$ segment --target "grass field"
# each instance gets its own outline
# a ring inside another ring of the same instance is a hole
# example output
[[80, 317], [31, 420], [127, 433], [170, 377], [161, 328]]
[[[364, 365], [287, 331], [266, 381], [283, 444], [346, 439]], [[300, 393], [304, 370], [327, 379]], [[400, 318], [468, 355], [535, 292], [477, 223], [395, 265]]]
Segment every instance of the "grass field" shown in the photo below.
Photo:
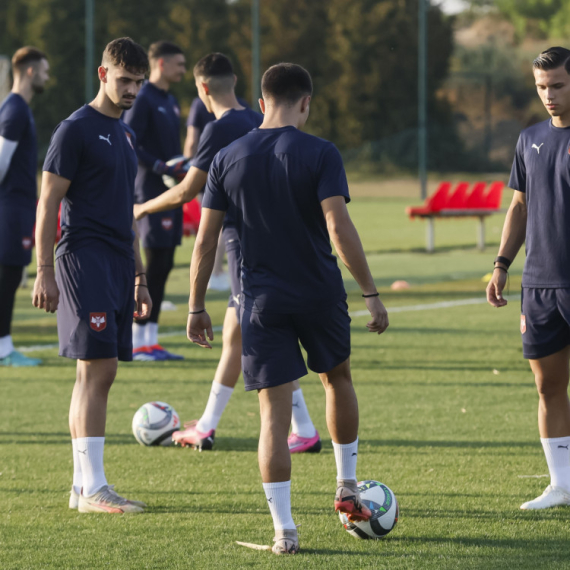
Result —
[[[212, 352], [188, 344], [184, 331], [189, 241], [179, 251], [167, 296], [180, 310], [163, 314], [161, 331], [174, 333], [162, 342], [188, 359], [183, 362], [122, 364], [110, 398], [105, 458], [108, 479], [125, 495], [149, 502], [147, 513], [136, 516], [81, 515], [67, 508], [72, 466], [66, 414], [74, 378], [74, 362], [57, 357], [57, 349], [47, 347], [31, 353], [44, 359], [41, 369], [0, 369], [3, 410], [0, 420], [0, 569], [76, 568], [89, 569], [288, 568], [503, 569], [570, 568], [568, 545], [569, 508], [532, 513], [518, 510], [521, 503], [540, 494], [549, 481], [536, 427], [536, 393], [527, 363], [523, 360], [518, 332], [521, 256], [511, 270], [511, 304], [500, 312], [480, 303], [435, 309], [430, 304], [483, 298], [485, 285], [480, 278], [491, 269], [500, 235], [502, 216], [488, 220], [488, 251], [476, 252], [474, 220], [446, 221], [436, 224], [438, 253], [423, 254], [425, 224], [406, 220], [403, 209], [412, 199], [356, 197], [350, 206], [386, 305], [392, 310], [390, 330], [380, 337], [365, 332], [366, 317], [353, 318], [353, 372], [361, 410], [359, 477], [382, 480], [394, 490], [401, 505], [401, 519], [394, 531], [382, 542], [359, 541], [346, 533], [332, 510], [335, 476], [334, 456], [325, 426], [323, 390], [313, 373], [302, 380], [305, 397], [325, 447], [319, 455], [293, 456], [293, 511], [300, 528], [301, 554], [286, 559], [236, 546], [235, 540], [269, 544], [274, 533], [255, 462], [259, 419], [256, 395], [237, 388], [217, 431], [215, 451], [201, 453], [179, 448], [143, 448], [136, 443], [130, 429], [133, 412], [143, 403], [157, 398], [173, 405], [184, 421], [201, 416], [220, 351], [219, 334]], [[31, 308], [29, 289], [19, 291], [13, 337], [20, 346], [50, 345], [56, 342], [55, 318]], [[208, 302], [215, 325], [221, 324], [227, 296], [215, 293]], [[351, 312], [365, 309], [354, 282], [346, 275]], [[406, 279], [413, 286], [405, 292], [391, 292], [388, 285], [396, 279]]]

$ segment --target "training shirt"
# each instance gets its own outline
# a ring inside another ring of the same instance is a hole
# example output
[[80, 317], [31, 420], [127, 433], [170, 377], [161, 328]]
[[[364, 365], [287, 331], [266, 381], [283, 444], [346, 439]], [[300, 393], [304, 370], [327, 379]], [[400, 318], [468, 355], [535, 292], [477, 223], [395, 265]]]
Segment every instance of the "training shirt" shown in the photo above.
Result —
[[522, 287], [539, 288], [570, 288], [570, 128], [554, 128], [550, 119], [522, 130], [517, 145], [509, 183], [511, 188], [525, 193], [527, 209], [526, 244], [526, 258], [522, 280]]
[[[192, 102], [187, 120], [187, 127], [193, 126], [198, 129], [201, 133], [204, 129], [207, 123], [211, 122], [216, 120], [215, 115], [209, 112], [208, 111], [205, 105], [199, 97], [196, 97]], [[244, 107], [249, 108], [248, 102], [241, 98], [237, 98], [238, 102]]]
[[161, 89], [148, 81], [141, 89], [132, 108], [124, 113], [123, 118], [126, 124], [130, 126], [136, 135], [137, 143], [136, 149], [139, 162], [139, 168], [135, 185], [135, 196], [139, 203], [155, 198], [166, 190], [166, 186], [162, 183], [162, 176], [154, 173], [152, 169], [157, 160], [165, 162], [176, 156], [182, 155], [180, 139], [180, 110], [176, 98], [169, 92]]
[[130, 258], [134, 257], [132, 228], [133, 216], [134, 182], [137, 171], [136, 138], [133, 130], [121, 120], [109, 117], [97, 111], [88, 105], [84, 105], [56, 127], [50, 143], [43, 170], [64, 177], [72, 182], [62, 202], [61, 219], [62, 236], [56, 251], [56, 257], [86, 247], [102, 243], [109, 245], [117, 252]]
[[242, 248], [242, 285], [245, 307], [255, 312], [298, 313], [321, 310], [346, 298], [342, 277], [332, 250], [321, 203], [325, 198], [342, 195], [348, 203], [350, 199], [346, 176], [340, 154], [333, 144], [289, 126], [275, 129], [255, 129], [220, 152], [213, 161], [209, 174], [203, 203], [203, 207], [229, 212], [235, 221]]
[[28, 265], [31, 261], [37, 194], [36, 176], [37, 168], [37, 143], [34, 119], [27, 103], [19, 94], [10, 93], [0, 106], [0, 136], [8, 140], [18, 143], [13, 155], [7, 172], [0, 186], [0, 264], [13, 265]]

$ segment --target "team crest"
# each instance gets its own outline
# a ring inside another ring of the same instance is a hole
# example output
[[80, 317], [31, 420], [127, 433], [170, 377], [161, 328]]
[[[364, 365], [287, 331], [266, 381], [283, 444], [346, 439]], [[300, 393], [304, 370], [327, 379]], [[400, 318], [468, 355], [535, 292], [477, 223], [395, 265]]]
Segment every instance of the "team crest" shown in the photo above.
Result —
[[90, 313], [89, 318], [90, 328], [97, 332], [104, 331], [107, 325], [106, 315], [106, 311], [101, 313]]
[[126, 137], [129, 143], [129, 144], [134, 151], [134, 147], [132, 141], [132, 137], [130, 133], [126, 131], [125, 130]]
[[173, 110], [177, 117], [180, 117], [180, 110], [178, 106], [177, 105], [173, 105]]
[[524, 334], [526, 331], [526, 316], [521, 314], [520, 327], [521, 334]]
[[173, 227], [173, 219], [169, 217], [164, 217], [166, 218], [162, 218], [161, 223], [163, 229], [167, 231], [170, 231]]
[[24, 237], [22, 240], [22, 246], [24, 250], [29, 250], [32, 248], [33, 242], [32, 238], [30, 237]]

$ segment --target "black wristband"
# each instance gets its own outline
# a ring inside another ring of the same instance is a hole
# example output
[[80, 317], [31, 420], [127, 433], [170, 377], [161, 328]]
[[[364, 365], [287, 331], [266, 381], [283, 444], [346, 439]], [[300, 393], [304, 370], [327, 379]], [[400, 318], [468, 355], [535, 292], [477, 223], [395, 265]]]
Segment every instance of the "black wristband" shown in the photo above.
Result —
[[144, 287], [148, 289], [148, 285], [144, 284], [135, 284], [135, 287]]
[[189, 313], [187, 314], [191, 315], [198, 314], [206, 312], [206, 309], [202, 309], [202, 310], [191, 312], [193, 311], [189, 311]]
[[502, 270], [508, 274], [508, 269], [504, 267], [500, 266], [494, 266], [494, 269], [498, 269]]
[[509, 268], [512, 263], [512, 261], [507, 258], [503, 256], [497, 256], [494, 261], [494, 263], [500, 263], [506, 266], [507, 270]]
[[141, 273], [135, 275], [135, 278], [139, 277], [143, 275], [146, 276], [146, 273], [145, 272], [141, 272]]
[[363, 299], [364, 298], [377, 297], [379, 296], [379, 293], [377, 292], [373, 294], [362, 294]]

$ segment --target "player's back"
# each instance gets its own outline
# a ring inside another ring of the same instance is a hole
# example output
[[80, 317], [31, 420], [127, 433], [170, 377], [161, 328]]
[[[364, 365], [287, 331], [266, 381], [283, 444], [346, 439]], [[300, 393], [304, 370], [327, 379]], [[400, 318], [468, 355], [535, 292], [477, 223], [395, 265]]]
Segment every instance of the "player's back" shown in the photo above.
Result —
[[332, 252], [328, 233], [321, 205], [322, 200], [334, 196], [342, 196], [349, 201], [348, 188], [340, 154], [332, 143], [304, 133], [292, 126], [274, 129], [255, 129], [220, 152], [212, 164], [204, 206], [225, 209], [235, 221], [241, 244], [243, 256], [242, 278], [246, 307], [270, 312], [295, 313], [328, 306], [339, 301], [345, 294], [340, 272]]

